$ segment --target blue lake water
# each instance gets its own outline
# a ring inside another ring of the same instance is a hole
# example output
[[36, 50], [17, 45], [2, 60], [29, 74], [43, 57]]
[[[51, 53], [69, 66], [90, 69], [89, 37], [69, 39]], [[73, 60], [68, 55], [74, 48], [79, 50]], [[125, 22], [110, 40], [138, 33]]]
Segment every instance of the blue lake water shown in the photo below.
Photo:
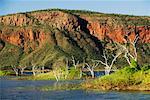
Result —
[[21, 80], [10, 80], [7, 78], [1, 77], [0, 82], [0, 100], [150, 100], [150, 92], [134, 92], [128, 91], [124, 92], [112, 91], [107, 92], [105, 91], [87, 91], [80, 89], [82, 90], [55, 90], [43, 91], [39, 89], [38, 88], [38, 87], [47, 86], [53, 86], [58, 87], [56, 86], [63, 83], [64, 85], [65, 83], [65, 82], [74, 84], [78, 84], [82, 81], [78, 80], [74, 81], [64, 81], [58, 82], [56, 85], [56, 81], [39, 81]]

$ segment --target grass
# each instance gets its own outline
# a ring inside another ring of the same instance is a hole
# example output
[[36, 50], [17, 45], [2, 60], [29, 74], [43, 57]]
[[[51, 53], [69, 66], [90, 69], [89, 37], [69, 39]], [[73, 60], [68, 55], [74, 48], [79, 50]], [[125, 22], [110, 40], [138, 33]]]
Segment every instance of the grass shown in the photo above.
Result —
[[41, 47], [38, 48], [32, 52], [28, 54], [24, 55], [20, 61], [20, 64], [24, 66], [25, 65], [30, 66], [30, 64], [34, 64], [36, 66], [43, 66], [43, 63], [45, 66], [49, 66], [52, 62], [54, 66], [54, 62], [55, 64], [58, 59], [60, 62], [60, 63], [64, 61], [63, 60], [67, 55], [66, 53], [62, 51], [57, 49], [51, 45], [47, 43]]
[[126, 67], [110, 75], [102, 76], [104, 77], [99, 77], [99, 78], [92, 81], [88, 81], [82, 84], [82, 87], [87, 89], [91, 89], [108, 90], [146, 90], [150, 91], [150, 68], [146, 70], [141, 70], [143, 69], [139, 70], [135, 69], [135, 68]]
[[4, 71], [0, 70], [0, 76], [5, 76], [10, 74], [12, 73], [8, 71]]

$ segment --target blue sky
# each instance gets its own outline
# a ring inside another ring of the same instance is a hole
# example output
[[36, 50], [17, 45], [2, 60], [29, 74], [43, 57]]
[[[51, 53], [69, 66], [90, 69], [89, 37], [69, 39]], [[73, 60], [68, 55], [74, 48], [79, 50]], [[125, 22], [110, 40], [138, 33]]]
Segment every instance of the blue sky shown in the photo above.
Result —
[[13, 13], [22, 12], [37, 10], [43, 9], [54, 8], [71, 9], [87, 10], [98, 11], [96, 12], [113, 13], [126, 14], [135, 15], [144, 16], [142, 15], [150, 16], [150, 0], [0, 0], [0, 15], [4, 15]]

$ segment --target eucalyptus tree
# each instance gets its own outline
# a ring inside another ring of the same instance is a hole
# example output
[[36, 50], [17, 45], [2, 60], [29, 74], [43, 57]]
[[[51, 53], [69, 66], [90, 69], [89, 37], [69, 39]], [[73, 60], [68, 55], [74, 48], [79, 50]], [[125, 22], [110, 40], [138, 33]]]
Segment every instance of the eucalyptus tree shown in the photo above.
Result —
[[92, 62], [92, 64], [86, 63], [84, 64], [88, 67], [86, 67], [90, 72], [93, 79], [95, 77], [94, 70], [99, 64], [100, 63], [94, 60], [90, 61]]
[[117, 60], [118, 57], [122, 54], [123, 54], [123, 49], [121, 48], [120, 47], [117, 42], [113, 42], [114, 46], [112, 47], [112, 51], [110, 52], [106, 52], [108, 51], [106, 47], [104, 48], [102, 58], [104, 59], [102, 60], [96, 60], [96, 61], [101, 63], [101, 64], [105, 66], [104, 69], [105, 67], [105, 75], [109, 75], [111, 70], [114, 65], [114, 64]]
[[121, 47], [124, 52], [124, 56], [129, 65], [132, 66], [131, 62], [132, 64], [132, 60], [135, 60], [133, 61], [137, 63], [137, 56], [138, 58], [137, 50], [137, 46], [136, 45], [139, 38], [139, 37], [138, 33], [134, 38], [133, 40], [129, 39], [129, 38], [128, 36], [125, 40], [125, 44], [123, 45], [124, 44], [119, 44], [118, 42], [118, 44], [120, 47], [120, 49]]

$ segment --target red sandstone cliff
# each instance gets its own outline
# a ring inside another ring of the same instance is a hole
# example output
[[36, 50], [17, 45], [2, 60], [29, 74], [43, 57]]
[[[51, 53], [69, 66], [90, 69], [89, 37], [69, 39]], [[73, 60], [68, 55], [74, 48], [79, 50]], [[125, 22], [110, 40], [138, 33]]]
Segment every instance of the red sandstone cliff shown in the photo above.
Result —
[[132, 25], [134, 26], [128, 25], [126, 27], [122, 25], [116, 25], [112, 23], [109, 19], [106, 19], [104, 23], [102, 23], [98, 20], [95, 20], [93, 21], [94, 18], [84, 17], [86, 16], [82, 17], [84, 19], [89, 22], [88, 23], [87, 28], [89, 29], [90, 33], [91, 34], [101, 40], [106, 39], [104, 38], [108, 38], [114, 41], [121, 42], [125, 42], [125, 41], [124, 37], [126, 36], [130, 37], [128, 38], [132, 40], [135, 38], [136, 34], [140, 34], [139, 35], [140, 42], [145, 43], [150, 43], [150, 26], [148, 25], [142, 26], [138, 26]]
[[[47, 33], [53, 33], [49, 30], [47, 30], [48, 28], [57, 29], [61, 31], [73, 32], [78, 33], [74, 36], [76, 40], [80, 39], [81, 41], [82, 37], [80, 34], [83, 31], [88, 33], [88, 32], [92, 35], [96, 37], [100, 40], [108, 39], [119, 42], [124, 42], [124, 38], [125, 36], [129, 36], [129, 38], [133, 40], [136, 34], [139, 34], [140, 39], [139, 41], [143, 43], [150, 43], [150, 26], [149, 24], [145, 25], [127, 25], [122, 22], [125, 21], [123, 22], [127, 21], [115, 19], [115, 17], [101, 17], [100, 14], [98, 18], [98, 16], [89, 16], [85, 14], [81, 14], [81, 16], [76, 16], [75, 14], [71, 14], [61, 11], [41, 11], [37, 12], [22, 14], [17, 14], [5, 16], [0, 17], [0, 39], [16, 45], [20, 45], [26, 47], [28, 46], [29, 42], [32, 43], [32, 48], [34, 48], [37, 42], [40, 44], [47, 40], [52, 38]], [[149, 21], [147, 22], [150, 22], [150, 18], [148, 17], [144, 19]], [[131, 18], [130, 18], [130, 20], [136, 20]], [[54, 43], [54, 40], [50, 42]], [[136, 18], [137, 22], [139, 21]]]

